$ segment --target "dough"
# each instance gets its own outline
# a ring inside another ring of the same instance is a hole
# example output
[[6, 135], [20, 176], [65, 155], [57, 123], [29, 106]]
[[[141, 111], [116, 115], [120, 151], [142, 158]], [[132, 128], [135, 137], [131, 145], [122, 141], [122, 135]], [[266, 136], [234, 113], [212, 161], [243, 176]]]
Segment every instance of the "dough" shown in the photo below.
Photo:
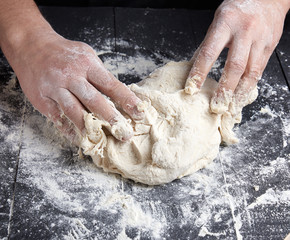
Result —
[[128, 87], [143, 101], [138, 107], [143, 109], [145, 113], [145, 119], [138, 121], [134, 121], [124, 114], [133, 128], [134, 135], [128, 142], [122, 142], [113, 137], [109, 131], [110, 127], [108, 123], [97, 118], [91, 113], [85, 114], [86, 136], [82, 138], [80, 145], [85, 155], [90, 155], [96, 165], [106, 171], [120, 174], [124, 177], [132, 180], [150, 185], [163, 184], [192, 173], [206, 166], [218, 155], [220, 142], [224, 139], [227, 143], [233, 143], [237, 141], [233, 134], [232, 129], [235, 123], [240, 121], [240, 113], [243, 106], [231, 106], [235, 113], [228, 112], [224, 115], [211, 113], [209, 105], [210, 100], [217, 83], [211, 79], [206, 80], [200, 92], [194, 95], [187, 95], [184, 90], [186, 78], [191, 67], [190, 62], [171, 62], [153, 72], [145, 79], [137, 84], [133, 84]]

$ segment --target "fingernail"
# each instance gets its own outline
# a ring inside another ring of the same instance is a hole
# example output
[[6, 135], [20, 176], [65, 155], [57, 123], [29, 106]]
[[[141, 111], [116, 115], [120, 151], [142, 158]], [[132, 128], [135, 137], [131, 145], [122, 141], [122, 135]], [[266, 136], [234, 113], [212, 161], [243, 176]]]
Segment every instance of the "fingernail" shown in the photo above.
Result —
[[196, 94], [199, 90], [198, 85], [197, 87], [197, 82], [201, 82], [201, 77], [197, 75], [193, 75], [193, 76], [188, 78], [186, 81], [186, 85], [184, 89], [184, 92], [187, 94], [192, 95]]
[[135, 107], [134, 110], [135, 117], [133, 118], [136, 120], [140, 120], [144, 119], [145, 115], [145, 111], [148, 107], [148, 102], [144, 101], [139, 101]]
[[138, 105], [139, 103], [133, 107], [131, 107], [131, 112], [130, 110], [131, 114], [130, 114], [132, 118], [132, 119], [136, 120], [140, 120], [144, 118], [144, 111], [143, 111], [138, 108]]
[[135, 107], [133, 111], [132, 118], [135, 120], [141, 120], [145, 117], [145, 113], [144, 112], [140, 112], [138, 109], [138, 107]]
[[212, 112], [218, 114], [222, 114], [226, 112], [228, 110], [230, 102], [232, 101], [233, 92], [230, 90], [226, 90], [223, 88], [221, 92], [217, 93], [216, 91], [210, 102], [210, 108]]
[[132, 118], [132, 119], [136, 120], [140, 120], [144, 118], [144, 110], [139, 107], [138, 106], [143, 103], [142, 102], [140, 99], [134, 99], [134, 103], [133, 101], [132, 104], [127, 104], [126, 107], [127, 108], [129, 113]]
[[111, 132], [113, 136], [117, 139], [121, 141], [126, 141], [130, 139], [133, 135], [133, 129], [128, 120], [124, 118], [125, 117], [119, 115], [115, 119], [114, 117], [114, 121], [111, 126]]

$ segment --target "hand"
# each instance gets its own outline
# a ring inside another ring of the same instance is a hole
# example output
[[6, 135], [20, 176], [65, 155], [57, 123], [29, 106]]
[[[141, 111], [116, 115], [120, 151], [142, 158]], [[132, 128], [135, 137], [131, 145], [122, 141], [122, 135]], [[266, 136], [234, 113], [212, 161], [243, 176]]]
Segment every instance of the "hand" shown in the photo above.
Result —
[[93, 49], [86, 44], [81, 42], [70, 41], [58, 35], [44, 18], [39, 11], [33, 0], [20, 1], [16, 0], [1, 0], [0, 5], [0, 46], [8, 61], [17, 75], [21, 86], [25, 94], [33, 105], [37, 109], [55, 123], [55, 124], [71, 141], [76, 143], [77, 132], [84, 133], [85, 127], [83, 117], [85, 111], [93, 112], [97, 117], [106, 121], [111, 125], [111, 132], [117, 139], [125, 141], [131, 137], [133, 133], [132, 128], [121, 114], [110, 103], [104, 95], [108, 96], [112, 100], [131, 117], [137, 119], [142, 118], [142, 112], [138, 112], [137, 105], [140, 100], [125, 85], [120, 82], [109, 72], [105, 68]]
[[229, 49], [228, 54], [223, 72], [216, 90], [211, 101], [211, 110], [216, 113], [223, 113], [228, 110], [229, 104], [233, 98], [242, 98], [234, 100], [246, 102], [247, 94], [256, 87], [257, 82], [261, 77], [268, 61], [282, 34], [284, 20], [290, 4], [290, 0], [225, 0], [217, 10], [213, 21], [207, 33], [205, 38], [193, 56], [193, 65], [188, 77], [185, 88], [185, 92], [189, 94], [194, 94], [202, 85], [211, 68], [223, 49], [227, 46]]
[[128, 139], [132, 136], [132, 129], [125, 119], [109, 102], [104, 95], [109, 97], [128, 114], [133, 118], [138, 118], [142, 117], [142, 113], [137, 110], [137, 104], [140, 100], [124, 84], [119, 81], [109, 72], [105, 68], [93, 49], [85, 43], [67, 40], [53, 32], [44, 34], [40, 34], [31, 41], [25, 42], [17, 53], [17, 61], [14, 61], [13, 68], [17, 75], [23, 91], [32, 104], [37, 109], [55, 123], [55, 124], [70, 140], [75, 142], [76, 132], [76, 128], [83, 133], [85, 128], [83, 117], [85, 111], [93, 112], [98, 118], [108, 121], [112, 127], [121, 121], [124, 125], [120, 135], [116, 134], [116, 137], [124, 141]]

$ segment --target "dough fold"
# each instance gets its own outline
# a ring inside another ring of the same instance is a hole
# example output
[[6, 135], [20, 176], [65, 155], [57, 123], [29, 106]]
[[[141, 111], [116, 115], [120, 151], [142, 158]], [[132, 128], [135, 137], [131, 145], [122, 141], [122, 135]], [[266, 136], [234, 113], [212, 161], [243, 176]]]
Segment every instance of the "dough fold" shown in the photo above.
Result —
[[218, 154], [221, 141], [232, 143], [237, 141], [232, 131], [234, 124], [240, 122], [242, 106], [233, 106], [223, 115], [212, 113], [210, 109], [210, 100], [217, 85], [216, 81], [208, 78], [199, 92], [194, 95], [189, 95], [184, 92], [184, 88], [187, 76], [191, 66], [190, 62], [171, 62], [151, 73], [148, 77], [137, 84], [128, 85], [130, 89], [142, 100], [138, 108], [144, 110], [145, 115], [144, 119], [138, 121], [129, 119], [127, 115], [123, 113], [133, 128], [133, 136], [128, 142], [122, 142], [113, 137], [109, 131], [110, 127], [108, 123], [97, 118], [92, 113], [88, 113], [84, 116], [87, 133], [81, 140], [80, 145], [85, 155], [90, 155], [97, 166], [108, 172], [117, 173], [132, 180], [150, 185], [164, 184], [192, 173], [204, 167], [212, 161]]

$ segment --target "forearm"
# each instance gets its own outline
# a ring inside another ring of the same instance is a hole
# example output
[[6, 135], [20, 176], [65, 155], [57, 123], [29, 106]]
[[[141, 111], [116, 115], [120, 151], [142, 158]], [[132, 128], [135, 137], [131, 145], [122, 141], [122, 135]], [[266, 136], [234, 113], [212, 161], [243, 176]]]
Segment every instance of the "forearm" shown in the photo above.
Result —
[[32, 44], [37, 35], [47, 32], [54, 32], [48, 23], [42, 16], [38, 9], [33, 0], [0, 0], [0, 46], [6, 57], [7, 57], [8, 61], [15, 58], [23, 47], [28, 44]]

